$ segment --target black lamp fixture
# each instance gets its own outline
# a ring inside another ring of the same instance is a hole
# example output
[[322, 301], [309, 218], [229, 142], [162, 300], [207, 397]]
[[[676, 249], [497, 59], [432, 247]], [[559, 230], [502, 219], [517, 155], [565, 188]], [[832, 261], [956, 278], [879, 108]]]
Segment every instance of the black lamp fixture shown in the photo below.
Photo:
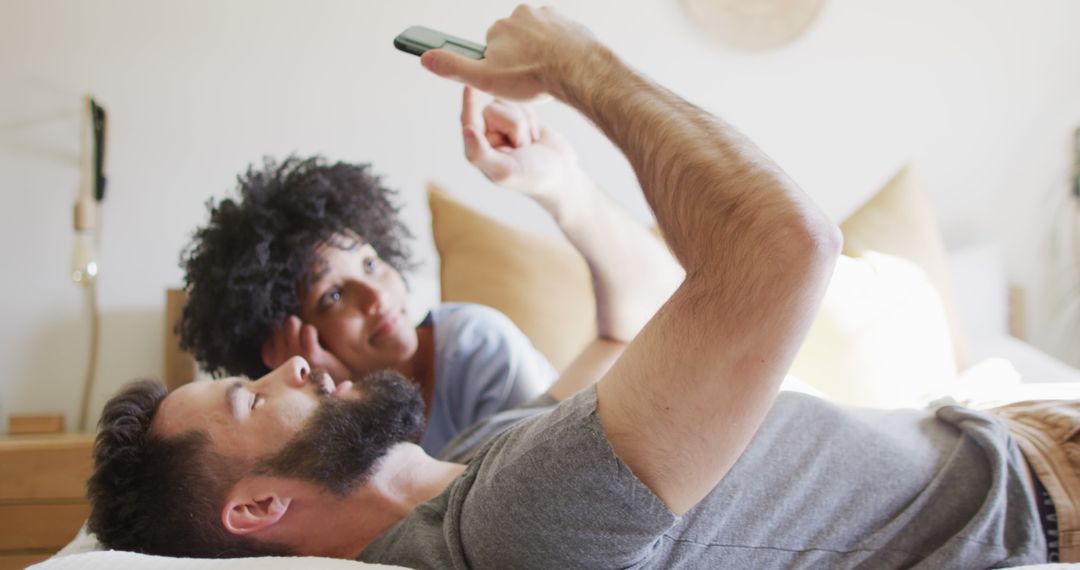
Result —
[[1073, 193], [1075, 197], [1080, 198], [1080, 128], [1077, 128], [1074, 134], [1074, 152], [1073, 175]]

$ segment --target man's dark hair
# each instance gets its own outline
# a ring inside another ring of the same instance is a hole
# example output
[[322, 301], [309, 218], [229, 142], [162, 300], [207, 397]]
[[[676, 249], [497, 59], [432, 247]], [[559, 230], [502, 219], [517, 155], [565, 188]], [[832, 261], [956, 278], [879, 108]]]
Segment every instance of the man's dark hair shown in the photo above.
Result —
[[276, 453], [246, 463], [233, 462], [209, 449], [209, 436], [199, 429], [165, 439], [151, 431], [152, 422], [167, 393], [162, 383], [148, 379], [131, 382], [105, 405], [94, 447], [94, 471], [86, 486], [91, 507], [88, 528], [106, 548], [167, 556], [212, 557], [282, 556], [291, 554], [286, 546], [230, 533], [221, 522], [221, 510], [232, 487], [246, 474], [257, 473], [311, 481], [342, 497], [367, 480], [380, 460], [398, 443], [416, 439], [423, 432], [424, 406], [418, 387], [395, 371], [380, 371], [357, 381], [365, 397], [355, 400], [341, 400], [321, 391], [321, 406], [302, 429]]
[[106, 548], [169, 556], [204, 557], [238, 557], [288, 554], [282, 546], [258, 541], [229, 533], [220, 522], [220, 511], [228, 491], [242, 473], [207, 448], [208, 436], [198, 431], [166, 439], [150, 433], [151, 422], [167, 392], [160, 382], [141, 379], [129, 384], [105, 405], [94, 447], [94, 472], [86, 485], [91, 507], [88, 528]]
[[412, 236], [398, 217], [399, 207], [390, 201], [395, 192], [382, 186], [381, 179], [370, 171], [370, 165], [329, 164], [319, 156], [303, 159], [292, 156], [279, 163], [267, 157], [261, 170], [251, 167], [238, 178], [238, 200], [207, 201], [210, 219], [206, 226], [197, 230], [181, 256], [188, 299], [177, 327], [183, 348], [192, 352], [205, 369], [215, 374], [245, 375], [254, 378], [269, 372], [261, 357], [261, 347], [268, 333], [290, 315], [299, 313], [300, 301], [297, 288], [310, 284], [316, 248], [336, 235], [355, 234], [371, 245], [383, 260], [402, 273], [411, 268], [407, 240]]

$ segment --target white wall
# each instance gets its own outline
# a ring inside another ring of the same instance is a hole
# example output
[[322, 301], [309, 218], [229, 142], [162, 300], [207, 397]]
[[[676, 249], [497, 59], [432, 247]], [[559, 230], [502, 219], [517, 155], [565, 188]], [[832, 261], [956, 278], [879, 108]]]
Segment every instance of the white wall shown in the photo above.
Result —
[[[0, 232], [4, 275], [0, 306], [0, 419], [13, 412], [61, 411], [74, 423], [87, 355], [87, 311], [81, 292], [67, 279], [72, 240], [71, 207], [78, 185], [79, 104], [83, 93], [92, 93], [109, 109], [109, 187], [104, 210], [100, 284], [103, 339], [93, 411], [127, 378], [160, 374], [163, 290], [181, 283], [177, 254], [205, 213], [203, 202], [228, 191], [238, 170], [265, 155], [324, 153], [329, 158], [372, 162], [410, 203], [405, 214], [418, 236], [417, 252], [429, 262], [415, 279], [417, 311], [437, 297], [434, 256], [423, 198], [424, 181], [437, 179], [487, 212], [531, 228], [553, 232], [553, 226], [526, 200], [493, 190], [461, 157], [457, 119], [460, 88], [427, 75], [414, 58], [392, 49], [391, 38], [410, 24], [425, 24], [481, 41], [488, 24], [510, 12], [514, 2], [497, 0], [467, 2], [346, 0], [308, 2], [188, 0], [5, 0], [0, 6]], [[1044, 235], [1043, 223], [1066, 196], [1071, 131], [1080, 121], [1080, 3], [1068, 0], [1023, 3], [981, 0], [830, 0], [816, 26], [793, 46], [756, 56], [729, 52], [701, 35], [673, 0], [555, 2], [623, 54], [628, 61], [679, 93], [735, 123], [763, 146], [838, 220], [849, 213], [908, 159], [919, 163], [951, 242], [994, 240], [1002, 245], [1012, 279], [1026, 283]], [[649, 217], [625, 163], [612, 147], [574, 114], [551, 103], [540, 115], [573, 139], [596, 178], [641, 219]]]

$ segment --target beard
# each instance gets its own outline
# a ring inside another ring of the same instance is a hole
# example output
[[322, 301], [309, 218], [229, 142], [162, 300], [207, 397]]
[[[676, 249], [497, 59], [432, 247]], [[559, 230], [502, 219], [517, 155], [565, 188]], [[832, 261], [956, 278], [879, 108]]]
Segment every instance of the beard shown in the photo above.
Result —
[[320, 484], [339, 496], [345, 496], [356, 486], [364, 483], [375, 469], [378, 462], [391, 448], [400, 443], [417, 440], [422, 433], [424, 404], [418, 388], [397, 372], [383, 371], [368, 375], [353, 387], [361, 391], [361, 398], [353, 400], [338, 399], [320, 390], [321, 405], [299, 433], [290, 440], [281, 451], [261, 461], [256, 471], [283, 477], [300, 479]]

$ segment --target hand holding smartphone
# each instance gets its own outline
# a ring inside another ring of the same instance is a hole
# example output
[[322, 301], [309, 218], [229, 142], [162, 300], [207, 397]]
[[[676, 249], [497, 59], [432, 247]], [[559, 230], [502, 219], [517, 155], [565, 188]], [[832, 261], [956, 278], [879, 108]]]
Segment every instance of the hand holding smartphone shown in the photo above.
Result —
[[477, 60], [484, 59], [485, 46], [428, 28], [421, 26], [411, 26], [394, 39], [394, 45], [398, 49], [418, 56], [431, 49], [444, 49]]

